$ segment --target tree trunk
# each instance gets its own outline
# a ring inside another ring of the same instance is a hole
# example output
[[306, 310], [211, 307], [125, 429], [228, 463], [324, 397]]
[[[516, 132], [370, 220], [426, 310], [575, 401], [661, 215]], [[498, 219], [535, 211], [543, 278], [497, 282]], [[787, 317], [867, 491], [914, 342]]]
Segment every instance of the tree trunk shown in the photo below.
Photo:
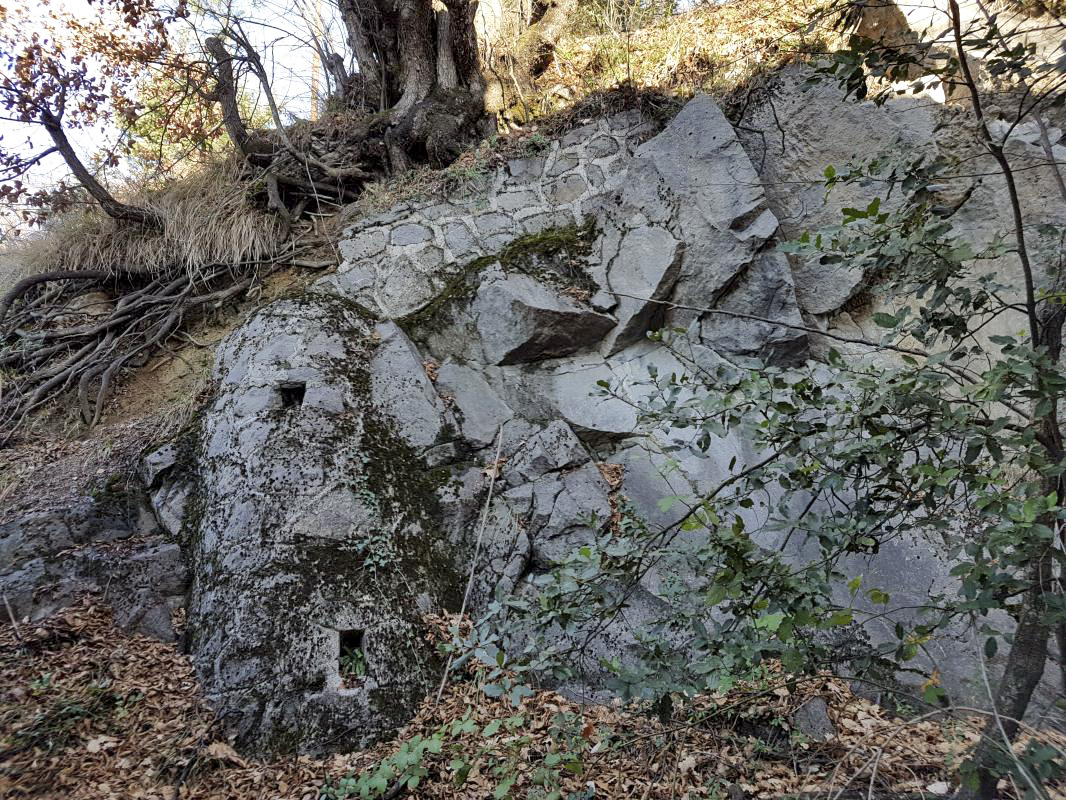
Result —
[[214, 61], [214, 75], [216, 84], [208, 99], [218, 101], [221, 107], [224, 124], [228, 134], [239, 152], [247, 156], [249, 135], [245, 124], [240, 114], [237, 95], [237, 90], [232, 65], [232, 57], [221, 40], [216, 37], [209, 37], [204, 45]]
[[523, 37], [515, 59], [529, 77], [536, 77], [543, 73], [552, 63], [556, 46], [560, 37], [572, 18], [577, 5], [577, 0], [550, 0], [542, 4], [535, 4], [536, 11], [533, 23]]
[[[971, 758], [976, 768], [978, 785], [975, 790], [962, 792], [964, 797], [991, 800], [998, 795], [997, 786], [1000, 772], [995, 765], [1011, 758], [1009, 747], [1014, 741], [1033, 694], [1043, 675], [1048, 654], [1048, 644], [1055, 631], [1048, 620], [1058, 582], [1054, 574], [1054, 561], [1051, 545], [1033, 554], [1027, 577], [1030, 587], [1023, 597], [1017, 625], [994, 702], [995, 716], [987, 721], [980, 741]], [[1052, 363], [1058, 363], [1062, 349], [1062, 337], [1066, 308], [1059, 304], [1045, 303], [1033, 314], [1037, 319], [1036, 349], [1044, 349]], [[1066, 457], [1058, 418], [1057, 403], [1053, 401], [1049, 410], [1040, 420], [1040, 439], [1051, 463], [1062, 463]], [[1052, 475], [1045, 479], [1040, 491], [1046, 496], [1053, 494], [1060, 498], [1065, 497], [1066, 481], [1062, 476]], [[1041, 521], [1054, 531], [1057, 522], [1053, 517]]]
[[997, 785], [1001, 772], [996, 766], [1010, 759], [1009, 747], [1013, 743], [1032, 696], [1044, 672], [1051, 629], [1045, 620], [1049, 611], [1047, 599], [1052, 593], [1052, 560], [1050, 553], [1035, 561], [1028, 576], [1033, 586], [1025, 595], [1005, 668], [994, 701], [996, 715], [988, 720], [972, 759], [977, 768], [978, 785], [975, 792], [963, 794], [981, 800], [991, 800], [998, 796]]
[[[506, 95], [528, 91], [535, 74], [550, 65], [556, 41], [569, 19], [577, 0], [555, 0], [537, 5], [539, 12], [519, 25], [508, 11], [517, 0], [486, 0], [483, 13], [478, 0], [336, 0], [359, 71], [354, 81], [363, 91], [348, 90], [346, 100], [369, 111], [388, 111], [390, 123], [386, 144], [392, 170], [399, 173], [415, 162], [444, 167], [486, 132], [486, 115], [504, 108]], [[523, 31], [526, 21], [533, 23]]]

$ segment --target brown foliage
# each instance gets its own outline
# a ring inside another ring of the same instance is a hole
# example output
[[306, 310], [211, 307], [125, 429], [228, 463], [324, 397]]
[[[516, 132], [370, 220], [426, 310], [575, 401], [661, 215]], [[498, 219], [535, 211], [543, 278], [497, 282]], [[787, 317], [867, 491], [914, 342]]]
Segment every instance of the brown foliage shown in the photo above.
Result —
[[[767, 799], [788, 795], [882, 797], [944, 794], [951, 789], [952, 770], [974, 737], [973, 720], [930, 717], [905, 721], [853, 693], [844, 680], [820, 675], [790, 686], [770, 670], [764, 680], [739, 685], [728, 693], [691, 698], [678, 711], [688, 715], [664, 722], [629, 707], [581, 704], [552, 691], [537, 691], [516, 705], [484, 695], [473, 673], [449, 685], [439, 704], [431, 696], [399, 737], [425, 736], [464, 717], [474, 721], [463, 733], [447, 737], [445, 751], [425, 758], [429, 773], [417, 790], [399, 796], [453, 800], [478, 800], [490, 796], [503, 777], [516, 777], [510, 797], [536, 796], [538, 772], [550, 754], [582, 753], [574, 768], [557, 770], [563, 794], [594, 788], [596, 798], [615, 800], [742, 796]], [[4, 797], [63, 797], [75, 800], [204, 798], [315, 800], [323, 787], [346, 775], [370, 770], [396, 750], [397, 742], [385, 742], [363, 752], [316, 759], [304, 756], [262, 760], [241, 757], [228, 743], [203, 696], [189, 659], [172, 645], [117, 631], [99, 598], [86, 598], [81, 604], [37, 623], [19, 625], [20, 640], [7, 622], [0, 623], [0, 791]], [[789, 715], [811, 698], [823, 698], [838, 734], [823, 743], [789, 735]], [[457, 786], [449, 760], [456, 751], [474, 766]], [[1048, 731], [1036, 738], [1062, 746], [1063, 735]], [[434, 618], [442, 627], [455, 619]]]
[[[150, 66], [164, 63], [169, 57], [166, 23], [185, 13], [182, 4], [171, 16], [159, 12], [150, 0], [108, 0], [90, 6], [95, 13], [85, 16], [72, 14], [46, 0], [41, 3], [0, 6], [0, 109], [13, 121], [43, 126], [54, 143], [49, 149], [26, 156], [0, 147], [0, 198], [10, 203], [27, 202], [39, 210], [43, 204], [62, 209], [70, 193], [36, 193], [19, 180], [28, 169], [53, 152], [62, 156], [78, 181], [109, 215], [140, 223], [152, 222], [150, 216], [115, 199], [84, 165], [67, 136], [68, 129], [89, 129], [102, 124], [132, 125], [141, 107], [131, 88]], [[117, 154], [110, 153], [105, 167], [117, 164]]]

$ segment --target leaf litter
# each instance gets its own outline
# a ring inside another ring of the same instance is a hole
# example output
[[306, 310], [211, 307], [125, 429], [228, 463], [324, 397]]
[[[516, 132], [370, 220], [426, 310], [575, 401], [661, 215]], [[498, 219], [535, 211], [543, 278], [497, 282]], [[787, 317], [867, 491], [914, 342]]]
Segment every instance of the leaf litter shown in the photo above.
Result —
[[[737, 685], [731, 692], [678, 700], [666, 721], [617, 704], [582, 704], [555, 691], [539, 690], [514, 702], [486, 695], [473, 667], [450, 684], [437, 705], [431, 695], [397, 737], [362, 752], [314, 758], [305, 755], [260, 759], [240, 755], [225, 737], [201, 690], [189, 658], [172, 645], [114, 628], [107, 608], [90, 597], [31, 626], [0, 626], [0, 797], [87, 800], [246, 800], [269, 798], [316, 800], [345, 777], [374, 770], [407, 739], [447, 731], [444, 748], [424, 755], [425, 774], [413, 789], [404, 788], [392, 796], [459, 799], [503, 798], [609, 798], [870, 797], [939, 796], [955, 790], [955, 770], [977, 738], [980, 718], [929, 714], [906, 721], [852, 691], [847, 681], [826, 674], [788, 684], [770, 669], [767, 680]], [[792, 729], [792, 713], [813, 698], [822, 698], [837, 734], [821, 742]], [[1023, 737], [1019, 749], [1035, 737], [1054, 748], [1066, 747], [1066, 736], [1052, 730]], [[455, 619], [435, 617], [438, 639]], [[1066, 798], [1061, 786], [1050, 788], [1053, 798]]]

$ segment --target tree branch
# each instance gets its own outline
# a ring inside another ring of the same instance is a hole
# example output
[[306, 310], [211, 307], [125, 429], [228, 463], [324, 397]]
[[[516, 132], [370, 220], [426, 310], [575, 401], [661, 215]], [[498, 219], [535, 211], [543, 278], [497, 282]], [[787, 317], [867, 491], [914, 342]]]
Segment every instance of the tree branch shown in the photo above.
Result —
[[161, 222], [157, 216], [145, 209], [123, 203], [117, 200], [106, 188], [102, 186], [83, 164], [69, 141], [58, 117], [46, 108], [40, 111], [39, 120], [49, 134], [57, 150], [63, 157], [74, 176], [97, 202], [105, 213], [114, 219], [151, 227], [161, 227]]

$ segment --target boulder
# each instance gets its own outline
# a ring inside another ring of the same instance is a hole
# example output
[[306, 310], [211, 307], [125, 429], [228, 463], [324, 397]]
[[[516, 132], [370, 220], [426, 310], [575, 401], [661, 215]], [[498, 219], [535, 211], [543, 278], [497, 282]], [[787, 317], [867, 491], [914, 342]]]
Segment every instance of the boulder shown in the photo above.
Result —
[[559, 357], [592, 347], [616, 324], [612, 318], [559, 294], [533, 278], [523, 274], [507, 274], [495, 269], [484, 276], [472, 305], [472, 311], [487, 363], [492, 364], [510, 364], [530, 362]]
[[597, 531], [609, 524], [612, 510], [609, 499], [609, 487], [595, 464], [587, 463], [576, 469], [556, 475], [548, 475], [534, 482], [535, 498], [531, 513], [532, 545], [532, 560], [543, 567], [559, 561], [590, 541]]
[[804, 702], [792, 715], [791, 722], [794, 730], [812, 740], [819, 742], [828, 741], [837, 735], [837, 731], [828, 713], [828, 706], [823, 698], [815, 696]]
[[437, 373], [436, 388], [445, 398], [450, 399], [457, 413], [463, 438], [478, 448], [489, 446], [495, 442], [501, 425], [514, 417], [514, 413], [491, 387], [481, 372], [466, 365], [451, 362], [441, 365]]
[[[204, 415], [193, 495], [196, 513], [185, 534], [194, 577], [189, 599], [188, 642], [206, 693], [242, 747], [259, 752], [349, 750], [387, 734], [408, 718], [436, 677], [436, 653], [426, 638], [424, 612], [458, 605], [462, 582], [456, 567], [463, 562], [441, 498], [449, 476], [428, 467], [425, 453], [453, 435], [453, 421], [409, 340], [393, 323], [374, 326], [348, 303], [324, 294], [276, 303], [260, 311], [221, 344], [215, 366], [216, 396]], [[348, 671], [354, 657], [366, 667], [358, 675]]]
[[667, 299], [673, 290], [681, 269], [683, 247], [666, 228], [643, 226], [627, 231], [620, 239], [617, 252], [607, 267], [606, 279], [609, 287], [608, 292], [617, 302], [612, 310], [619, 323], [605, 341], [603, 352], [610, 355], [644, 338], [647, 332], [661, 327], [668, 307], [654, 301]]
[[513, 486], [533, 481], [550, 472], [558, 471], [583, 464], [590, 460], [588, 452], [569, 426], [563, 420], [556, 420], [530, 438], [507, 465], [505, 472], [507, 482]]
[[426, 372], [425, 360], [400, 328], [393, 321], [377, 324], [371, 336], [375, 344], [369, 366], [371, 401], [374, 408], [391, 419], [403, 421], [396, 432], [412, 447], [425, 448], [437, 442], [446, 428], [455, 428], [454, 420]]

